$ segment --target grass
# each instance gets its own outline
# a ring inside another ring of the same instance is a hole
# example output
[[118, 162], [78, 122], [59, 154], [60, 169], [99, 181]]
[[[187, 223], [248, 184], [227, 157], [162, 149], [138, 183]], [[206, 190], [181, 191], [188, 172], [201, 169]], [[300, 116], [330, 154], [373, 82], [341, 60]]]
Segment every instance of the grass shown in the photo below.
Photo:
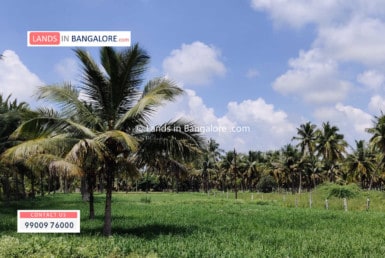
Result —
[[[95, 195], [96, 220], [92, 221], [88, 220], [88, 204], [81, 201], [78, 194], [58, 194], [1, 207], [0, 232], [0, 257], [223, 257], [382, 257], [385, 252], [383, 241], [385, 237], [384, 196], [382, 192], [361, 192], [353, 199], [349, 199], [349, 211], [344, 213], [341, 198], [330, 197], [329, 210], [324, 209], [324, 201], [329, 191], [321, 188], [312, 193], [313, 205], [310, 210], [308, 203], [309, 193], [299, 195], [272, 193], [273, 194], [239, 193], [239, 200], [233, 200], [234, 195], [217, 192], [209, 195], [201, 193], [147, 193], [114, 193], [113, 198], [113, 236], [108, 238], [101, 236], [103, 217], [104, 195]], [[16, 209], [81, 209], [81, 234], [16, 234]], [[366, 197], [371, 197], [371, 210], [365, 211]], [[295, 198], [298, 204], [295, 209]]]

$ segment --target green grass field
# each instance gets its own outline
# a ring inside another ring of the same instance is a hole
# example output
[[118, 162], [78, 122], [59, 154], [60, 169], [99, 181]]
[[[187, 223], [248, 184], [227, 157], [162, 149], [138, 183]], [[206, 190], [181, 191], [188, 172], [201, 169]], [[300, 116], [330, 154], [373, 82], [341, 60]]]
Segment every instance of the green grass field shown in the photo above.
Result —
[[[127, 193], [113, 193], [113, 236], [109, 238], [101, 236], [103, 217], [104, 195], [96, 195], [96, 220], [88, 221], [88, 203], [81, 202], [79, 194], [56, 194], [30, 201], [14, 203], [6, 207], [1, 203], [0, 238], [0, 257], [383, 257], [385, 253], [385, 232], [384, 193], [374, 191], [361, 194], [355, 198], [348, 200], [349, 208], [348, 212], [344, 211], [341, 199], [331, 197], [329, 210], [325, 210], [324, 205], [325, 192], [319, 191], [312, 192], [313, 204], [309, 209], [308, 194], [295, 195], [289, 194], [263, 194], [240, 193], [238, 200], [234, 200], [234, 196], [231, 192], [228, 197], [220, 192], [209, 195], [201, 193]], [[81, 209], [81, 234], [16, 234], [16, 209]], [[366, 211], [365, 199], [371, 197], [371, 210]], [[295, 198], [299, 204], [295, 208]]]

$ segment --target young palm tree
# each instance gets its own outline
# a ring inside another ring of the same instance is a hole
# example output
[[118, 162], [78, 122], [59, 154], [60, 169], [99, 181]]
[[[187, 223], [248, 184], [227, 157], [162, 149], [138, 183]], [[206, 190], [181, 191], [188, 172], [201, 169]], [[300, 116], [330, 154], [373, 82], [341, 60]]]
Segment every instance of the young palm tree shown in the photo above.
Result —
[[[185, 128], [185, 124], [180, 121], [165, 123], [169, 127], [175, 127], [175, 130], [156, 131], [156, 130], [144, 132], [140, 129], [149, 128], [151, 115], [156, 111], [158, 107], [169, 101], [173, 100], [184, 91], [172, 82], [164, 78], [158, 78], [151, 80], [145, 84], [141, 92], [140, 88], [143, 82], [144, 73], [148, 67], [149, 57], [137, 44], [120, 52], [107, 46], [100, 49], [101, 68], [86, 51], [80, 49], [74, 50], [82, 65], [82, 77], [80, 91], [69, 85], [60, 85], [44, 86], [39, 89], [38, 98], [51, 101], [61, 108], [63, 115], [62, 119], [53, 119], [49, 120], [51, 124], [50, 128], [68, 132], [81, 132], [78, 138], [82, 140], [88, 139], [97, 142], [94, 146], [102, 146], [103, 152], [103, 158], [98, 158], [101, 163], [99, 168], [105, 179], [106, 185], [106, 196], [103, 234], [108, 236], [112, 234], [111, 219], [111, 203], [114, 175], [119, 170], [118, 157], [129, 158], [133, 153], [144, 154], [144, 150], [149, 150], [151, 145], [153, 152], [161, 155], [190, 157], [198, 153], [202, 143], [202, 139], [199, 134], [181, 130], [178, 128]], [[88, 148], [84, 148], [78, 154], [73, 156], [75, 160], [80, 158]], [[83, 163], [83, 170], [88, 170]]]

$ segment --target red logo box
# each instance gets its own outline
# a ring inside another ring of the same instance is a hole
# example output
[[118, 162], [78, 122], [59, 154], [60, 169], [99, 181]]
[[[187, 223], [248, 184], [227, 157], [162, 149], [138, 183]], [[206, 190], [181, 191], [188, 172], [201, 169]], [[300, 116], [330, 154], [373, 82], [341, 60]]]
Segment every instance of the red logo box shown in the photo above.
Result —
[[58, 32], [30, 32], [29, 35], [29, 44], [32, 45], [59, 45], [60, 43], [60, 33]]

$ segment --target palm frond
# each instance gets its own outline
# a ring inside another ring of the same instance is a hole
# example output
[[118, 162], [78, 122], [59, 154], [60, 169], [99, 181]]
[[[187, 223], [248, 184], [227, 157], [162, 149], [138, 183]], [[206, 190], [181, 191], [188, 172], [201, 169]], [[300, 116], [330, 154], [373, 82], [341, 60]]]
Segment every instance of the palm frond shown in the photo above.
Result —
[[163, 155], [187, 161], [194, 159], [198, 154], [202, 153], [205, 143], [204, 139], [198, 131], [191, 130], [191, 128], [195, 128], [193, 123], [180, 119], [178, 120], [169, 122], [159, 126], [155, 127], [153, 131], [149, 132], [145, 132], [138, 135], [139, 138], [142, 139], [139, 151], [139, 155], [144, 157], [144, 159], [149, 159], [153, 156]]
[[117, 169], [119, 173], [123, 173], [132, 179], [138, 178], [140, 175], [140, 173], [137, 166], [136, 165], [136, 159], [131, 156], [128, 158], [123, 157], [125, 156], [119, 156], [116, 160]]
[[31, 139], [52, 137], [56, 135], [67, 133], [71, 133], [75, 136], [82, 136], [91, 138], [95, 137], [95, 133], [90, 129], [78, 123], [68, 120], [59, 118], [51, 117], [38, 117], [22, 123], [11, 135], [10, 138], [11, 139], [30, 140]]
[[93, 168], [98, 165], [98, 163], [103, 161], [108, 151], [103, 143], [92, 139], [83, 139], [74, 145], [70, 151], [66, 154], [65, 160], [74, 164], [84, 169], [84, 167]]
[[[96, 124], [100, 123], [100, 120], [95, 113], [90, 110], [84, 102], [79, 99], [79, 91], [70, 84], [65, 84], [61, 85], [52, 85], [39, 87], [37, 93], [38, 99], [43, 99], [55, 103], [60, 109], [62, 113], [62, 117], [75, 117], [79, 121], [85, 124]], [[55, 117], [58, 117], [58, 114], [55, 114]], [[49, 114], [53, 113], [51, 111]]]
[[119, 82], [113, 85], [114, 91], [118, 94], [122, 94], [124, 98], [119, 104], [119, 109], [118, 111], [120, 115], [126, 113], [129, 109], [133, 107], [139, 95], [138, 88], [142, 83], [144, 78], [144, 74], [147, 69], [150, 60], [149, 56], [144, 49], [140, 48], [137, 43], [130, 48], [123, 51], [118, 54], [120, 60], [119, 79], [115, 82]]
[[51, 162], [55, 161], [62, 160], [62, 158], [58, 156], [50, 154], [38, 153], [40, 154], [33, 155], [27, 158], [24, 163], [31, 171], [40, 171], [48, 168]]
[[49, 166], [49, 170], [51, 174], [69, 176], [83, 176], [84, 174], [84, 172], [81, 167], [77, 166], [77, 165], [67, 161], [63, 160], [58, 160], [51, 162]]
[[59, 118], [60, 116], [59, 112], [58, 112], [55, 110], [51, 108], [42, 107], [38, 107], [40, 108], [36, 108], [38, 109], [36, 110], [39, 115], [39, 116], [46, 117]]
[[146, 125], [149, 121], [150, 116], [156, 111], [156, 108], [164, 104], [168, 101], [173, 101], [175, 98], [183, 93], [183, 90], [180, 88], [173, 82], [164, 78], [158, 78], [148, 82], [145, 87], [143, 93], [141, 97], [135, 105], [118, 120], [115, 126], [115, 129], [129, 128], [133, 128], [139, 125]]
[[114, 149], [118, 151], [118, 153], [122, 152], [131, 151], [133, 152], [137, 150], [138, 146], [138, 142], [136, 138], [133, 136], [126, 133], [122, 131], [116, 130], [111, 130], [103, 133], [94, 138], [97, 141], [99, 141], [105, 144], [110, 148], [108, 149]]
[[68, 138], [62, 135], [58, 135], [58, 136], [50, 138], [39, 138], [31, 140], [25, 141], [21, 143], [6, 150], [0, 157], [3, 162], [10, 164], [15, 164], [19, 162], [23, 162], [31, 157], [36, 155], [47, 154], [51, 154], [57, 156], [63, 156], [63, 154], [69, 151], [69, 149], [79, 140], [75, 139]]
[[110, 119], [114, 114], [112, 110], [111, 103], [111, 90], [110, 85], [103, 71], [101, 71], [98, 65], [86, 51], [82, 49], [76, 49], [75, 52], [77, 56], [81, 62], [83, 67], [82, 84], [82, 89], [86, 97], [92, 104], [96, 109], [100, 115], [102, 119]]

